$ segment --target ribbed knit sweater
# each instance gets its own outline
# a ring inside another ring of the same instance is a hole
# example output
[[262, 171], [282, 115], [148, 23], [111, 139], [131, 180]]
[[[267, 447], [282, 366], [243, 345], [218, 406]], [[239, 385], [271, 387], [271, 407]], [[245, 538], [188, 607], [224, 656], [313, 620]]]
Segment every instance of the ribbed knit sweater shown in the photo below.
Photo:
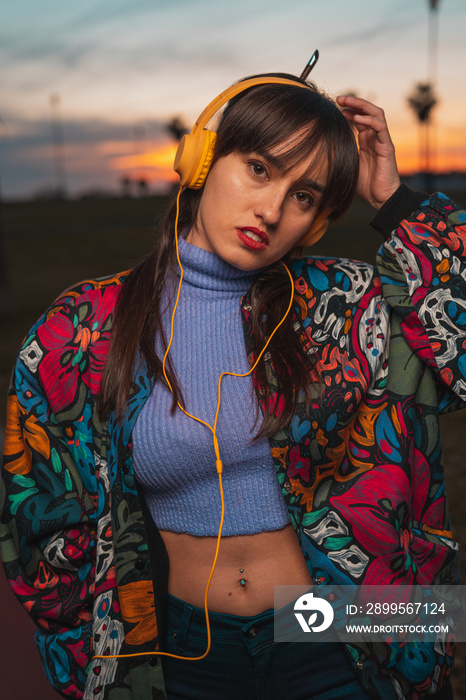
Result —
[[[175, 316], [174, 337], [169, 354], [181, 385], [187, 411], [213, 425], [217, 402], [218, 377], [225, 370], [244, 373], [249, 370], [241, 320], [241, 299], [254, 281], [254, 275], [231, 266], [214, 254], [192, 245], [180, 238], [180, 256], [184, 271], [180, 299]], [[171, 415], [172, 396], [162, 382], [157, 382], [139, 416], [133, 432], [134, 467], [156, 525], [161, 529], [203, 536], [216, 536], [219, 527], [221, 506], [212, 432], [177, 409]], [[252, 440], [260, 425], [251, 377], [239, 378], [226, 376], [222, 381], [222, 393], [217, 435], [223, 467], [225, 510], [223, 535], [249, 534], [279, 529], [290, 522], [275, 472], [267, 437]], [[173, 303], [166, 294], [162, 302], [164, 331], [168, 340]], [[160, 339], [156, 339], [157, 355], [164, 357]]]

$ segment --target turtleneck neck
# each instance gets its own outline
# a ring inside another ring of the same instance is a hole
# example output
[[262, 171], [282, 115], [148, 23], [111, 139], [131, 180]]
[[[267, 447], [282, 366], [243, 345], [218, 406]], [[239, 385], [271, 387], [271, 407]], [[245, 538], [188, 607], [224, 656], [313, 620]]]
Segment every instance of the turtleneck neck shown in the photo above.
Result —
[[[257, 276], [259, 271], [244, 271], [231, 265], [223, 260], [216, 254], [187, 242], [184, 238], [179, 237], [179, 251], [184, 273], [183, 278], [183, 284], [187, 284], [197, 288], [213, 291], [235, 292], [242, 295], [247, 292]], [[177, 275], [179, 276], [179, 269]]]

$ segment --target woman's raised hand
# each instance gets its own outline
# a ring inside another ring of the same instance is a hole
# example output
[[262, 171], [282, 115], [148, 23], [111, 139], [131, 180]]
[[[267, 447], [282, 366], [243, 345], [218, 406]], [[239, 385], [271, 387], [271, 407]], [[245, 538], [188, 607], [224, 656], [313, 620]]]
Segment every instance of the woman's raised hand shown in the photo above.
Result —
[[384, 111], [380, 108], [364, 99], [351, 96], [339, 96], [336, 101], [342, 108], [342, 112], [347, 119], [355, 125], [358, 133], [360, 166], [357, 193], [377, 210], [381, 207], [396, 190], [400, 184], [395, 155], [395, 150], [387, 126]]

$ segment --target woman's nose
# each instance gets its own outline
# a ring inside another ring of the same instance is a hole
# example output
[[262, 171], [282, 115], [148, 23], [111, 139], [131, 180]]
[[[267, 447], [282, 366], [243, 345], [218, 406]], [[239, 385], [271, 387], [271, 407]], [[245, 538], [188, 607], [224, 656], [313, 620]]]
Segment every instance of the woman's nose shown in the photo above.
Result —
[[256, 214], [263, 220], [265, 225], [274, 226], [278, 224], [282, 214], [283, 198], [280, 193], [270, 191], [262, 196], [256, 206]]

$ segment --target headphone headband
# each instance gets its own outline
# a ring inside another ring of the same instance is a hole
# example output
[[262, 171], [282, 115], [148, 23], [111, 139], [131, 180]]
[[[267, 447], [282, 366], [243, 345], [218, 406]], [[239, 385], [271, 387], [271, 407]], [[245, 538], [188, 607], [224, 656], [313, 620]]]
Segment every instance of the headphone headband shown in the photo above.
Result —
[[204, 128], [208, 122], [223, 105], [238, 94], [246, 90], [251, 87], [258, 85], [273, 84], [280, 84], [296, 86], [310, 90], [310, 87], [300, 82], [289, 79], [276, 77], [273, 76], [269, 77], [264, 76], [241, 81], [221, 92], [217, 97], [212, 100], [202, 112], [196, 121], [191, 131], [191, 135], [200, 128]]

